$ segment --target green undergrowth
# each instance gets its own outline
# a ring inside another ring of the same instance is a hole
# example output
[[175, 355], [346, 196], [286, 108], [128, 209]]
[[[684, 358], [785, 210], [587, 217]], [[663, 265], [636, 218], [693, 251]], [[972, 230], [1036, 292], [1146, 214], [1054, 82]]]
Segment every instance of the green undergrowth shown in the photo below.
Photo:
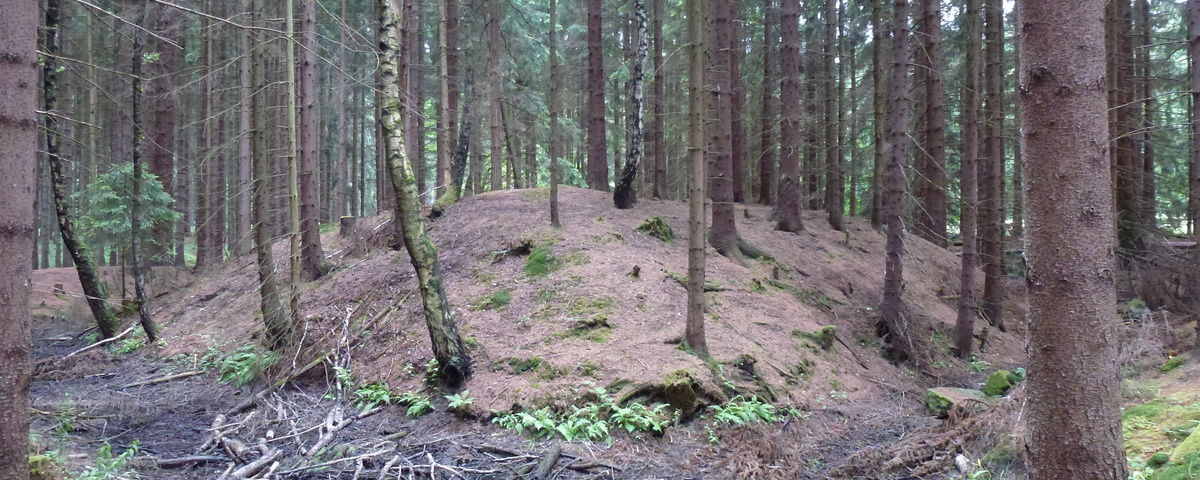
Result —
[[[649, 405], [635, 401], [618, 404], [605, 388], [594, 388], [588, 394], [593, 400], [565, 411], [557, 411], [549, 406], [533, 410], [497, 414], [492, 422], [503, 428], [541, 440], [560, 438], [567, 441], [593, 441], [611, 443], [613, 431], [624, 431], [629, 434], [648, 433], [657, 436], [662, 435], [668, 426], [681, 423], [682, 415], [666, 404]], [[754, 423], [773, 423], [790, 416], [804, 417], [796, 408], [781, 409], [756, 397], [738, 396], [721, 405], [710, 406], [705, 417], [711, 419], [716, 426], [736, 426]], [[716, 432], [711, 426], [706, 428], [711, 442], [720, 441]]]
[[217, 364], [221, 382], [231, 383], [237, 386], [245, 386], [258, 378], [278, 361], [278, 356], [274, 353], [255, 345], [244, 345], [233, 352], [223, 357]]
[[[1164, 453], [1171, 457], [1176, 457], [1175, 464], [1187, 456], [1187, 452], [1176, 452], [1180, 445], [1195, 441], [1200, 448], [1200, 437], [1196, 433], [1200, 426], [1200, 391], [1186, 391], [1171, 396], [1151, 399], [1142, 403], [1125, 408], [1122, 413], [1123, 434], [1126, 451], [1132, 465], [1143, 465], [1152, 469], [1151, 463], [1157, 454], [1160, 460]], [[1162, 476], [1165, 471], [1161, 469], [1152, 477], [1143, 477], [1158, 479], [1195, 478], [1200, 479], [1200, 467], [1193, 470], [1195, 477]], [[1200, 466], [1200, 462], [1195, 462], [1196, 467]]]

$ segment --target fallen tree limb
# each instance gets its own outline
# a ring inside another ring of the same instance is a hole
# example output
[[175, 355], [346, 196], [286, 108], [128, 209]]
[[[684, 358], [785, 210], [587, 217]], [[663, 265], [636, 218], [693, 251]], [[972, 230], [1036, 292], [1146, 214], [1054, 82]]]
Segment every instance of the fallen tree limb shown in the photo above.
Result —
[[133, 388], [135, 387], [151, 385], [194, 376], [203, 374], [205, 372], [201, 370], [195, 370], [197, 371], [192, 371], [160, 377], [143, 381], [131, 383], [120, 388], [124, 389]]
[[48, 363], [56, 363], [72, 357], [95, 349], [108, 344], [118, 341], [122, 339], [135, 329], [138, 325], [134, 324], [119, 334], [110, 338], [104, 339], [69, 353], [65, 356], [49, 360]]
[[534, 480], [546, 480], [548, 477], [553, 467], [562, 453], [562, 449], [560, 445], [554, 445], [538, 464], [534, 470], [531, 478]]
[[156, 459], [157, 467], [163, 469], [178, 468], [193, 464], [206, 463], [225, 462], [231, 459], [221, 456], [212, 456], [198, 455], [169, 459]]

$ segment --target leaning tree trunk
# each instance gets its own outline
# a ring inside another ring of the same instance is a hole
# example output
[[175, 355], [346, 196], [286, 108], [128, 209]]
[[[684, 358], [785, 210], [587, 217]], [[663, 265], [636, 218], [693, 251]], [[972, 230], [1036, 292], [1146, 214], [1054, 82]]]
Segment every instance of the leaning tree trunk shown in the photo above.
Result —
[[905, 197], [907, 190], [904, 168], [907, 163], [907, 131], [910, 101], [908, 94], [909, 44], [908, 0], [894, 0], [893, 23], [892, 63], [889, 86], [889, 134], [891, 150], [887, 165], [883, 199], [885, 211], [884, 220], [886, 227], [886, 255], [883, 297], [880, 309], [882, 324], [886, 327], [889, 356], [895, 362], [905, 361], [917, 354], [903, 309], [903, 274]]
[[38, 1], [23, 0], [6, 3], [4, 15], [0, 15], [0, 59], [0, 91], [5, 92], [0, 97], [0, 178], [4, 179], [6, 188], [0, 190], [0, 253], [0, 272], [0, 318], [4, 319], [4, 334], [0, 336], [0, 478], [22, 480], [29, 479], [29, 402], [31, 343], [29, 298], [31, 291], [31, 258], [34, 249], [35, 221], [33, 208], [36, 182], [37, 128], [36, 109]]
[[973, 341], [974, 321], [977, 314], [975, 289], [977, 260], [976, 228], [977, 202], [977, 164], [979, 129], [979, 102], [978, 98], [979, 60], [979, 39], [981, 34], [980, 13], [980, 0], [966, 0], [966, 56], [963, 68], [962, 99], [962, 146], [960, 176], [960, 188], [961, 216], [960, 229], [962, 244], [959, 299], [955, 331], [956, 355], [964, 360], [970, 357]]
[[799, 15], [799, 0], [782, 0], [781, 6], [780, 27], [782, 38], [780, 70], [781, 81], [780, 86], [781, 113], [780, 134], [780, 171], [777, 202], [778, 230], [796, 233], [804, 229], [801, 213], [802, 207], [800, 157], [800, 121], [801, 97], [799, 80], [800, 74], [800, 41], [798, 25]]
[[1062, 0], [1053, 2], [1024, 2], [1020, 8], [1021, 105], [1024, 115], [1022, 135], [1029, 162], [1025, 162], [1029, 229], [1027, 233], [1028, 284], [1030, 300], [1029, 456], [1031, 480], [1079, 478], [1125, 480], [1128, 476], [1122, 442], [1117, 324], [1111, 310], [1116, 301], [1114, 255], [1110, 238], [1114, 229], [1111, 197], [1106, 110], [1102, 0]]
[[130, 254], [134, 279], [135, 294], [138, 305], [139, 320], [149, 342], [152, 343], [158, 340], [158, 328], [149, 313], [148, 300], [145, 287], [145, 274], [143, 270], [140, 251], [142, 239], [141, 225], [142, 207], [143, 169], [140, 142], [142, 133], [139, 112], [139, 107], [141, 84], [142, 48], [140, 34], [135, 34], [133, 42], [132, 77], [132, 91], [130, 108], [133, 144], [131, 157], [133, 165], [132, 180], [132, 191], [130, 201], [130, 229], [131, 241]]
[[[77, 237], [74, 222], [70, 211], [71, 203], [68, 197], [67, 175], [65, 174], [64, 161], [60, 154], [58, 133], [61, 129], [57, 116], [45, 115], [46, 129], [45, 146], [57, 219], [64, 246], [75, 263], [82, 290], [102, 338], [109, 338], [116, 334], [117, 320], [108, 305], [105, 288], [96, 270], [89, 250], [84, 242]], [[45, 29], [43, 50], [48, 54], [42, 59], [43, 109], [47, 112], [55, 112], [57, 108], [58, 93], [59, 45], [61, 0], [48, 0], [45, 10]]]
[[398, 68], [400, 14], [391, 0], [379, 0], [379, 45], [381, 49], [381, 72], [384, 88], [384, 105], [382, 118], [386, 157], [392, 185], [396, 195], [398, 228], [418, 278], [418, 283], [424, 305], [425, 316], [441, 381], [450, 388], [458, 388], [470, 376], [471, 364], [458, 333], [443, 287], [437, 249], [425, 231], [410, 165], [405, 157], [401, 128], [403, 120], [399, 109]]
[[632, 0], [637, 22], [637, 52], [631, 68], [632, 92], [630, 119], [632, 125], [627, 152], [627, 158], [613, 197], [615, 207], [619, 209], [633, 208], [637, 200], [635, 180], [643, 155], [644, 118], [643, 73], [648, 46], [647, 33], [647, 18], [644, 0]]
[[707, 181], [705, 156], [704, 109], [705, 73], [704, 58], [706, 49], [704, 27], [704, 0], [688, 0], [688, 32], [690, 43], [689, 90], [689, 127], [688, 146], [690, 182], [689, 193], [688, 286], [688, 302], [685, 338], [688, 347], [701, 356], [708, 356], [704, 318], [706, 303], [704, 290], [705, 276], [705, 241], [706, 225], [705, 204]]

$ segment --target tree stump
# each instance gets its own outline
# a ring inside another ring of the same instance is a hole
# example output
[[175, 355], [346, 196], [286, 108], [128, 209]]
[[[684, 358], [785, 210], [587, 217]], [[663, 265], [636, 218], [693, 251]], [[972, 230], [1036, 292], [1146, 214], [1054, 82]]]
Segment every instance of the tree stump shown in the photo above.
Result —
[[343, 238], [349, 238], [356, 237], [359, 218], [351, 216], [341, 216], [339, 224], [339, 236]]

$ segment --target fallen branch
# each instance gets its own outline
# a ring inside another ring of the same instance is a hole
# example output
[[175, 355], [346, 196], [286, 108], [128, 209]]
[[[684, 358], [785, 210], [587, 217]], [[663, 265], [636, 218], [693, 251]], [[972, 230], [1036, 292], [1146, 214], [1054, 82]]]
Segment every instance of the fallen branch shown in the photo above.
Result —
[[549, 451], [538, 464], [531, 477], [534, 480], [546, 480], [549, 476], [551, 470], [560, 456], [562, 452], [561, 446], [556, 444]]
[[203, 374], [205, 372], [201, 370], [197, 370], [170, 375], [133, 383], [120, 387], [123, 389], [133, 388], [135, 387], [151, 385], [194, 376]]
[[92, 350], [111, 343], [118, 341], [122, 339], [135, 329], [138, 325], [134, 324], [119, 334], [115, 336], [105, 339], [99, 341], [74, 351], [64, 356], [57, 359], [50, 360], [49, 363], [55, 363]]
[[169, 459], [160, 459], [156, 460], [157, 467], [163, 469], [178, 468], [193, 464], [204, 463], [225, 462], [230, 460], [229, 458], [220, 456], [208, 456], [200, 455], [198, 456], [191, 456]]
[[381, 455], [391, 452], [394, 448], [388, 448], [352, 457], [346, 457], [306, 466], [280, 472], [276, 473], [280, 477], [284, 477], [293, 474], [346, 462], [351, 461], [356, 461]]
[[256, 460], [234, 471], [221, 480], [232, 479], [244, 479], [251, 478], [276, 460], [282, 454], [281, 450], [268, 448], [264, 444], [259, 446], [262, 455]]

